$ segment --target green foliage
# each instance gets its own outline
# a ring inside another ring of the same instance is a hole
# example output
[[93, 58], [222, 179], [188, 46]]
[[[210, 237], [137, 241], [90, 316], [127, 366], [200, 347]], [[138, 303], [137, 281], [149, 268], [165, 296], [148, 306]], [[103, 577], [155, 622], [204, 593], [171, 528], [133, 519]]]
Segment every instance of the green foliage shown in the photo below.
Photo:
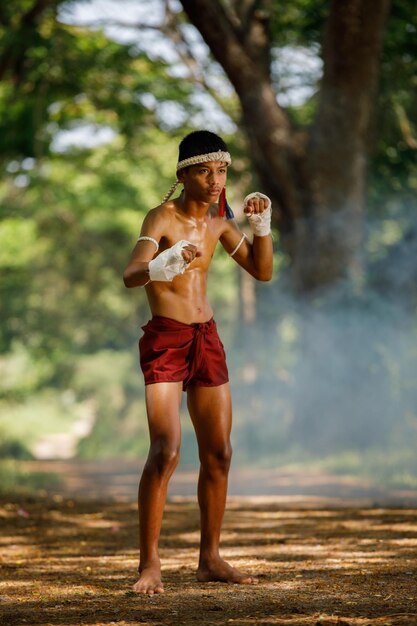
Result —
[[140, 384], [138, 358], [136, 353], [107, 350], [84, 356], [79, 360], [73, 380], [73, 389], [79, 399], [89, 402], [95, 415], [93, 430], [90, 436], [80, 442], [77, 453], [84, 458], [144, 457], [147, 449], [147, 425], [143, 389]]
[[80, 407], [76, 405], [75, 400], [66, 391], [49, 388], [44, 388], [40, 391], [26, 396], [24, 400], [14, 401], [9, 399], [0, 401], [0, 432], [2, 436], [3, 445], [8, 445], [17, 442], [32, 452], [33, 446], [41, 439], [49, 435], [62, 432], [68, 432], [71, 425], [75, 418], [79, 416]]
[[18, 2], [13, 16], [9, 17], [7, 26], [0, 30], [0, 58], [3, 62], [4, 77], [0, 90], [0, 158], [20, 157], [41, 157], [49, 154], [51, 140], [59, 129], [71, 128], [80, 124], [92, 124], [109, 127], [122, 134], [129, 140], [135, 139], [139, 128], [157, 125], [156, 105], [144, 104], [143, 95], [152, 93], [155, 104], [160, 100], [177, 101], [192, 110], [185, 100], [191, 89], [186, 83], [179, 83], [171, 77], [163, 63], [149, 60], [144, 54], [110, 40], [101, 32], [66, 25], [57, 20], [54, 6], [47, 8], [36, 20], [25, 22], [27, 3]]

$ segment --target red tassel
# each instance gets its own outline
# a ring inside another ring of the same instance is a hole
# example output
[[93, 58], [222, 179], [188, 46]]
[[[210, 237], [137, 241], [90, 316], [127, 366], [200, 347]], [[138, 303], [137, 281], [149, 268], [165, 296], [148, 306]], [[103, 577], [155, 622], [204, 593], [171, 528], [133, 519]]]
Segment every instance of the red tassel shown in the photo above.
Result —
[[220, 217], [224, 217], [225, 213], [226, 203], [226, 191], [225, 187], [224, 187], [221, 192], [221, 193], [219, 197], [219, 215]]

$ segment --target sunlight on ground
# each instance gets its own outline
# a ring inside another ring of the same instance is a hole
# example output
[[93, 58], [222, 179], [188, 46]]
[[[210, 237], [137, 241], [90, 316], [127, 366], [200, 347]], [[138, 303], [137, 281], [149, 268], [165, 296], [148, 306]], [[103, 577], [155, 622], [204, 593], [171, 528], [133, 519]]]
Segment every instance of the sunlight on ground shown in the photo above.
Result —
[[199, 516], [195, 501], [170, 502], [166, 507], [161, 539], [162, 570], [166, 593], [159, 597], [135, 596], [130, 590], [137, 576], [137, 517], [135, 504], [80, 502], [62, 499], [58, 502], [45, 499], [22, 502], [6, 502], [0, 508], [3, 529], [1, 599], [6, 626], [37, 625], [103, 625], [190, 626], [221, 626], [234, 623], [240, 626], [272, 626], [276, 624], [339, 626], [410, 626], [417, 623], [415, 580], [417, 573], [417, 509], [296, 509], [282, 508], [275, 502], [251, 504], [247, 499], [235, 499], [226, 514], [223, 537], [223, 556], [243, 571], [256, 576], [259, 582], [254, 586], [231, 586], [218, 583], [196, 584], [195, 575], [198, 560]]

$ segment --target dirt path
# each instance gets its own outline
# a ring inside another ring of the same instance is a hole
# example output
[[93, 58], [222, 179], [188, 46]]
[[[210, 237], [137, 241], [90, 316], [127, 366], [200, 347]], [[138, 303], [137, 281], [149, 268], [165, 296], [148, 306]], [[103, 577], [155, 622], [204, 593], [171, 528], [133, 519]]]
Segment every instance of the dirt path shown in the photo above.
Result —
[[134, 581], [137, 562], [136, 539], [136, 504], [85, 502], [56, 498], [47, 500], [5, 501], [0, 503], [2, 575], [0, 585], [3, 626], [68, 625], [215, 626], [225, 624], [235, 626], [312, 625], [417, 625], [417, 509], [347, 508], [297, 508], [274, 501], [235, 498], [230, 501], [224, 524], [223, 554], [241, 568], [257, 575], [259, 582], [254, 588], [217, 584], [196, 584], [194, 576], [198, 546], [198, 512], [195, 502], [182, 499], [171, 500], [167, 508], [161, 545], [166, 592], [163, 596], [145, 597], [133, 595], [129, 590]]

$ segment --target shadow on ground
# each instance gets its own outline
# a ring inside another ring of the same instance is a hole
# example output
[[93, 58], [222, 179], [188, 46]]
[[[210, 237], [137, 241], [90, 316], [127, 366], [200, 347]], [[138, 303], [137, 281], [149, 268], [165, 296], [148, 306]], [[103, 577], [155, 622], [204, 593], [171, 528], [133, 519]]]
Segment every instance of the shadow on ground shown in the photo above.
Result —
[[223, 553], [234, 564], [258, 577], [259, 583], [254, 587], [196, 583], [194, 573], [198, 556], [199, 527], [197, 506], [194, 500], [174, 497], [167, 506], [161, 542], [161, 552], [166, 593], [160, 596], [136, 596], [130, 592], [137, 565], [137, 531], [136, 504], [129, 502], [89, 502], [55, 496], [51, 498], [2, 501], [0, 509], [2, 533], [1, 625], [109, 625], [178, 626], [231, 624], [241, 626], [304, 625], [417, 625], [417, 510], [409, 508], [354, 508], [311, 506], [301, 508], [278, 498], [260, 499], [232, 498], [229, 503], [223, 530]]

